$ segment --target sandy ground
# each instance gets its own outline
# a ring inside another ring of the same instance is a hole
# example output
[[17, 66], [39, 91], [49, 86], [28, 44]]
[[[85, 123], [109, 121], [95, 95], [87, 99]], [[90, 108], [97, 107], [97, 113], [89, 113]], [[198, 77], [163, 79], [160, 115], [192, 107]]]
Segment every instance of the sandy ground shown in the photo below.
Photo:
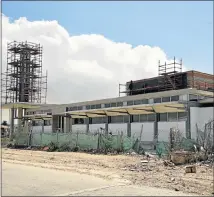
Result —
[[2, 184], [3, 196], [69, 196], [138, 196], [157, 196], [161, 194], [163, 196], [183, 196], [187, 194], [179, 192], [169, 190], [143, 186], [139, 187], [125, 183], [120, 183], [116, 181], [102, 179], [91, 175], [85, 175], [77, 173], [65, 171], [28, 166], [17, 164], [11, 164], [3, 161], [2, 176], [3, 182]]
[[173, 191], [180, 191], [186, 193], [193, 193], [199, 195], [212, 195], [213, 189], [213, 168], [207, 165], [201, 166], [197, 165], [197, 173], [185, 173], [185, 166], [167, 167], [163, 165], [163, 161], [158, 159], [151, 159], [148, 164], [145, 164], [140, 161], [146, 159], [141, 156], [119, 155], [95, 155], [83, 153], [61, 152], [49, 152], [25, 150], [6, 149], [2, 149], [2, 156], [3, 162], [19, 164], [30, 166], [35, 166], [44, 168], [55, 169], [66, 171], [75, 172], [86, 175], [92, 175], [107, 180], [116, 181], [120, 183], [133, 184], [139, 186], [146, 186], [169, 189]]

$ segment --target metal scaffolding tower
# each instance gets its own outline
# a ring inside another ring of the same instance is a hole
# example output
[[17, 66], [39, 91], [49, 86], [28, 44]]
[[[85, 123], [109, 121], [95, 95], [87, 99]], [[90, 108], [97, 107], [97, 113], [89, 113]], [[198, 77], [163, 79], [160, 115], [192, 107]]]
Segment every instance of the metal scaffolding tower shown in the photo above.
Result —
[[2, 99], [2, 103], [14, 103], [18, 102], [39, 103], [46, 103], [47, 89], [47, 71], [45, 76], [42, 72], [42, 45], [29, 42], [17, 42], [15, 41], [7, 44], [7, 65], [6, 72], [2, 74], [1, 85], [2, 83], [2, 93], [1, 91]]

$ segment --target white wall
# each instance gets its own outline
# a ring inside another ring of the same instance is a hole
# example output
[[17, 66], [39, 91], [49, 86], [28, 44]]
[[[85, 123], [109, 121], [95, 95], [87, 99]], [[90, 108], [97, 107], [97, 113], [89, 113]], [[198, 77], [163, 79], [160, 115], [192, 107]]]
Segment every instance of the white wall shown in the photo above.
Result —
[[105, 128], [105, 124], [91, 124], [90, 123], [89, 128], [90, 133], [94, 133], [98, 131], [99, 129], [99, 133], [101, 131], [100, 128], [106, 129]]
[[154, 131], [154, 123], [135, 123], [131, 123], [131, 135], [135, 137], [140, 137], [141, 130], [142, 124], [143, 124], [143, 129], [141, 141], [153, 141]]
[[72, 132], [86, 133], [87, 129], [87, 125], [83, 124], [85, 125], [80, 125], [76, 124], [78, 125], [72, 125]]
[[123, 131], [123, 135], [126, 136], [127, 136], [127, 123], [117, 123], [119, 124], [116, 123], [114, 124], [110, 124], [108, 125], [109, 129], [109, 132], [112, 132], [112, 134], [117, 135], [118, 133], [119, 132]]
[[[42, 126], [32, 126], [32, 133], [38, 133], [42, 132]], [[44, 133], [51, 133], [52, 131], [52, 126], [44, 126]]]
[[205, 130], [204, 129], [204, 127], [207, 122], [214, 119], [213, 113], [214, 109], [214, 107], [206, 107], [202, 108], [196, 107], [191, 107], [190, 110], [190, 126], [191, 134], [191, 138], [196, 139], [196, 134], [197, 132], [196, 127], [196, 122], [197, 124], [199, 129]]
[[168, 142], [169, 140], [169, 136], [170, 128], [178, 128], [185, 138], [186, 136], [186, 122], [184, 121], [181, 121], [177, 122], [158, 122], [158, 141], [163, 141]]

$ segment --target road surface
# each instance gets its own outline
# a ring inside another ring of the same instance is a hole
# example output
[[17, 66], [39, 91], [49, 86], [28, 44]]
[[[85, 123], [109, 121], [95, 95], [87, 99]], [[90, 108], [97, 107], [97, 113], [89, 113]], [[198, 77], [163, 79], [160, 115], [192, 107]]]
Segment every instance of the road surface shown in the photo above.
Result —
[[144, 196], [153, 195], [160, 196], [185, 196], [186, 194], [179, 192], [169, 190], [165, 189], [161, 189], [148, 187], [139, 187], [131, 185], [129, 183], [116, 180], [114, 181], [106, 180], [93, 176], [64, 171], [35, 167], [28, 166], [3, 162], [2, 165], [2, 195], [5, 196], [71, 196], [99, 196], [97, 195], [106, 196], [135, 196], [139, 195]]

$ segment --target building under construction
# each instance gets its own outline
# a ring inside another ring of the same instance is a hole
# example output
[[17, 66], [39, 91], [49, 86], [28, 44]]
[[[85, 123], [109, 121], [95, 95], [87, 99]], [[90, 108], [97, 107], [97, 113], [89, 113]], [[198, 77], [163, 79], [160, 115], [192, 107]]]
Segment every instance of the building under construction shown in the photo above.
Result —
[[170, 63], [161, 65], [159, 61], [158, 70], [158, 76], [153, 78], [144, 79], [140, 80], [127, 82], [125, 86], [126, 86], [126, 90], [124, 91], [119, 91], [120, 95], [122, 93], [126, 93], [127, 96], [132, 95], [144, 94], [151, 93], [167, 91], [173, 90], [177, 90], [189, 88], [195, 88], [199, 90], [209, 91], [213, 92], [214, 88], [214, 86], [213, 79], [214, 81], [213, 75], [199, 72], [197, 71], [192, 71], [182, 72], [182, 60], [179, 61], [181, 62], [176, 62], [175, 58], [174, 57], [174, 61]]
[[6, 72], [2, 74], [2, 103], [15, 103], [19, 102], [36, 103], [46, 103], [47, 85], [47, 74], [43, 77], [42, 68], [42, 45], [29, 42], [17, 42], [15, 41], [7, 44], [7, 63]]

